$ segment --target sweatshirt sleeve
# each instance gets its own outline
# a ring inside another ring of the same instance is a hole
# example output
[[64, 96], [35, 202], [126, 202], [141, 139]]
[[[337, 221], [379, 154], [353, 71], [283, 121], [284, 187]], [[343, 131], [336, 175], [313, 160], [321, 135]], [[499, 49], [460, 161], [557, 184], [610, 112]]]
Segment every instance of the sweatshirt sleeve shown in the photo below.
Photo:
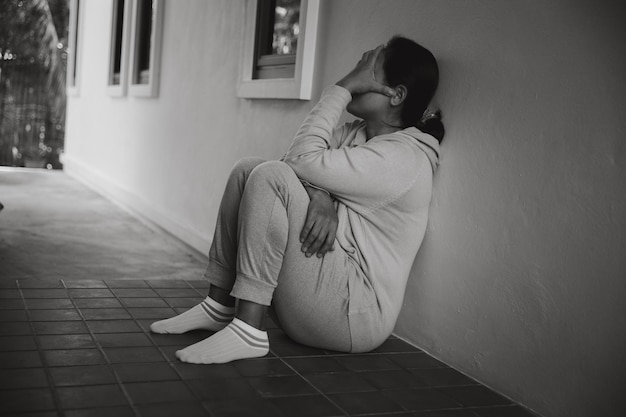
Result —
[[337, 198], [361, 212], [377, 208], [393, 200], [406, 192], [415, 181], [418, 168], [415, 150], [407, 140], [398, 135], [391, 134], [378, 137], [361, 146], [332, 149], [330, 143], [334, 128], [351, 97], [348, 91], [338, 86], [331, 86], [325, 90], [319, 102], [308, 115], [283, 160], [292, 167], [300, 179], [327, 190]]

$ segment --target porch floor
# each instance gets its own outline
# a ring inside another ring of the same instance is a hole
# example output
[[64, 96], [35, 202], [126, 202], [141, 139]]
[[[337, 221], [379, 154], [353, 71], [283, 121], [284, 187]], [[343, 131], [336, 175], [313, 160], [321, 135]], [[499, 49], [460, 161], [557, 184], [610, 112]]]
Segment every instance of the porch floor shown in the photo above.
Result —
[[0, 169], [0, 201], [6, 207], [0, 214], [0, 415], [52, 417], [157, 416], [409, 416], [501, 417], [534, 416], [530, 412], [433, 358], [422, 351], [393, 336], [375, 351], [367, 354], [347, 354], [310, 348], [293, 342], [270, 320], [270, 353], [267, 357], [219, 365], [191, 365], [178, 362], [174, 352], [211, 334], [199, 331], [181, 335], [159, 335], [148, 332], [150, 322], [174, 315], [203, 300], [208, 284], [200, 279], [206, 260], [168, 235], [148, 227], [113, 204], [61, 172]]

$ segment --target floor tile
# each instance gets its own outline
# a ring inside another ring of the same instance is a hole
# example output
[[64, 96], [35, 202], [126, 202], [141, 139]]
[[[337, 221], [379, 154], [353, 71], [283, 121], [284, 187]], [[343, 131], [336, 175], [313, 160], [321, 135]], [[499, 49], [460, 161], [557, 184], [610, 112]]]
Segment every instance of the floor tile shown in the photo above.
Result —
[[23, 279], [19, 281], [19, 287], [23, 289], [37, 289], [58, 288], [64, 288], [62, 280], [51, 280], [29, 279]]
[[109, 289], [101, 288], [86, 288], [84, 289], [70, 289], [69, 293], [72, 298], [110, 298], [114, 297], [113, 293]]
[[429, 386], [449, 386], [472, 385], [476, 385], [479, 383], [451, 368], [434, 368], [432, 369], [412, 369], [410, 372]]
[[248, 398], [244, 401], [236, 399], [228, 399], [208, 400], [204, 402], [205, 406], [210, 410], [211, 416], [218, 417], [275, 417], [283, 415], [279, 412], [277, 408], [273, 406], [271, 402], [263, 399]]
[[200, 403], [191, 402], [184, 403], [178, 402], [176, 403], [142, 404], [137, 407], [142, 416], [157, 417], [171, 417], [175, 416], [194, 417], [201, 417], [208, 416], [208, 413]]
[[406, 369], [416, 369], [439, 368], [447, 368], [448, 366], [425, 353], [419, 352], [414, 353], [409, 353], [389, 354], [385, 356], [398, 365]]
[[118, 385], [95, 385], [93, 386], [69, 387], [61, 387], [57, 388], [57, 393], [61, 407], [66, 408], [91, 408], [127, 405], [127, 401]]
[[310, 395], [306, 396], [278, 397], [270, 399], [273, 405], [280, 411], [283, 416], [290, 417], [325, 417], [344, 416], [344, 413], [327, 399], [320, 395]]
[[135, 321], [131, 320], [90, 320], [87, 324], [91, 330], [95, 333], [125, 333], [140, 332], [142, 331]]
[[[182, 376], [185, 380], [200, 379], [218, 381], [229, 378], [241, 378], [241, 375], [232, 363], [209, 365], [205, 366], [178, 362], [174, 362], [173, 366]], [[244, 384], [249, 388], [249, 384]]]
[[94, 365], [90, 366], [81, 366], [53, 367], [49, 369], [55, 386], [76, 386], [89, 385], [112, 384], [116, 382], [114, 374], [108, 366], [104, 365]]
[[69, 289], [77, 289], [98, 288], [107, 288], [106, 282], [99, 280], [64, 280], [65, 287]]
[[463, 409], [450, 409], [448, 410], [438, 410], [428, 411], [414, 412], [416, 413], [411, 415], [414, 417], [476, 417], [476, 414], [469, 410]]
[[260, 398], [260, 396], [250, 385], [244, 378], [224, 378], [223, 379], [211, 380], [201, 379], [189, 381], [194, 393], [201, 398], [207, 400], [219, 400], [238, 399], [243, 401], [252, 398]]
[[150, 333], [150, 336], [158, 346], [176, 346], [185, 347], [203, 340], [213, 334], [213, 332], [203, 331], [196, 331], [183, 334], [173, 335], [175, 334], [160, 334]]
[[282, 376], [295, 375], [294, 371], [279, 359], [277, 358], [262, 358], [258, 359], [252, 359], [236, 361], [232, 364], [240, 375], [250, 377], [273, 376]]
[[187, 281], [181, 280], [148, 280], [146, 284], [155, 289], [160, 288], [173, 289], [182, 288], [189, 289], [190, 285]]
[[142, 297], [151, 298], [158, 297], [158, 294], [151, 289], [147, 288], [139, 289], [117, 288], [112, 289], [116, 296], [123, 298]]
[[36, 322], [32, 323], [35, 334], [75, 334], [88, 333], [88, 330], [84, 322], [76, 321], [71, 321], [69, 322]]
[[16, 310], [10, 309], [0, 310], [0, 322], [9, 322], [16, 321], [14, 322], [23, 321], [28, 321], [28, 317], [25, 310], [21, 310], [15, 309]]
[[[5, 390], [0, 392], [0, 414], [5, 414], [31, 411], [50, 410], [54, 410], [54, 403], [51, 391], [46, 388], [37, 388], [35, 389]], [[36, 397], [37, 401], [33, 401]]]
[[405, 353], [414, 352], [421, 352], [421, 350], [400, 339], [390, 339], [392, 338], [386, 340], [383, 344], [373, 351], [377, 353], [394, 353], [407, 352]]
[[104, 348], [115, 347], [131, 347], [152, 346], [152, 343], [146, 335], [142, 333], [100, 333], [95, 336], [97, 342]]
[[395, 370], [369, 371], [363, 372], [359, 372], [359, 375], [368, 381], [372, 385], [379, 389], [393, 389], [419, 387], [425, 387], [426, 385], [422, 380], [403, 369], [399, 369]]
[[194, 288], [200, 290], [200, 291], [203, 295], [207, 293], [206, 289], [210, 288], [210, 283], [206, 280], [188, 280], [187, 282]]
[[68, 350], [54, 350], [44, 351], [44, 357], [48, 366], [63, 366], [86, 365], [91, 365], [104, 364], [105, 362], [103, 357], [97, 349], [72, 349]]
[[71, 300], [67, 298], [62, 298], [58, 299], [53, 298], [49, 299], [25, 299], [26, 306], [29, 310], [42, 309], [73, 309], [74, 306]]
[[78, 298], [74, 300], [77, 307], [81, 309], [87, 309], [110, 308], [123, 308], [122, 304], [115, 298]]
[[46, 350], [61, 349], [93, 348], [97, 347], [89, 334], [77, 334], [75, 335], [39, 335], [38, 338], [39, 343], [42, 349]]
[[164, 300], [168, 305], [172, 307], [185, 308], [190, 308], [200, 303], [204, 299], [201, 297], [183, 297], [179, 298], [164, 298]]
[[524, 408], [520, 406], [516, 405], [511, 405], [509, 406], [500, 406], [485, 408], [473, 409], [474, 413], [479, 417], [539, 417], [539, 416]]
[[445, 387], [437, 389], [441, 392], [454, 399], [464, 406], [486, 406], [510, 404], [510, 400], [500, 395], [486, 387], [478, 385], [473, 386], [453, 387]]
[[330, 357], [320, 357], [298, 358], [288, 358], [284, 359], [286, 363], [293, 367], [298, 373], [304, 374], [313, 373], [336, 372], [345, 371], [346, 369], [343, 365], [334, 358], [329, 356]]
[[0, 336], [11, 335], [28, 335], [32, 333], [30, 323], [22, 322], [0, 322]]
[[48, 385], [47, 377], [43, 368], [31, 368], [27, 369], [0, 369], [0, 390], [11, 389], [35, 388], [40, 387], [47, 387]]
[[98, 308], [94, 309], [81, 309], [81, 313], [82, 313], [86, 320], [119, 320], [130, 319], [132, 318], [125, 309], [121, 308]]
[[348, 355], [336, 357], [337, 361], [349, 370], [356, 371], [367, 371], [382, 370], [401, 369], [398, 365], [381, 355], [374, 355], [365, 354], [361, 355]]
[[0, 289], [0, 299], [19, 299], [21, 298], [21, 294], [19, 290], [17, 289]]
[[36, 345], [34, 337], [29, 335], [25, 335], [21, 336], [0, 336], [0, 351], [10, 351], [33, 350], [37, 350], [37, 345]]
[[159, 298], [122, 298], [121, 300], [123, 304], [127, 307], [168, 307], [168, 305], [163, 299]]
[[24, 308], [24, 301], [20, 299], [2, 299], [0, 302], [0, 310], [5, 310], [9, 309], [11, 310], [16, 309], [14, 310], [19, 310]]
[[23, 289], [22, 292], [24, 299], [37, 298], [67, 298], [68, 294], [67, 290], [63, 289]]
[[317, 392], [314, 388], [299, 376], [277, 376], [273, 377], [255, 377], [247, 379], [249, 384], [263, 397], [286, 396], [302, 395], [307, 394], [316, 394]]
[[172, 298], [191, 297], [198, 297], [199, 295], [197, 291], [191, 288], [181, 288], [171, 289], [155, 288], [154, 290], [159, 296], [164, 297]]
[[43, 322], [46, 321], [77, 321], [82, 320], [77, 310], [75, 309], [57, 309], [53, 310], [33, 310], [29, 311], [30, 320], [35, 321]]
[[0, 368], [5, 369], [30, 368], [38, 368], [43, 366], [39, 352], [35, 351], [18, 351], [16, 352], [0, 352]]
[[315, 374], [307, 375], [307, 379], [312, 385], [325, 394], [375, 391], [376, 389], [373, 385], [367, 382], [359, 373], [351, 372], [339, 372], [333, 373]]
[[401, 406], [392, 400], [384, 396], [379, 392], [345, 393], [328, 395], [334, 402], [351, 415], [355, 415], [367, 413], [400, 412], [404, 410]]
[[172, 317], [176, 315], [176, 312], [172, 309], [168, 307], [162, 308], [156, 307], [154, 308], [148, 307], [146, 308], [129, 308], [128, 310], [132, 317], [136, 319], [150, 319], [159, 320]]
[[130, 397], [135, 404], [157, 403], [161, 402], [188, 401], [194, 401], [195, 397], [182, 381], [157, 381], [153, 382], [129, 383], [125, 384], [126, 389]]
[[107, 282], [109, 288], [150, 288], [147, 282], [143, 280], [111, 280]]
[[180, 380], [180, 378], [175, 370], [167, 363], [161, 362], [159, 363], [146, 363], [116, 364], [111, 367], [116, 373], [122, 382], [140, 382], [163, 381]]
[[111, 362], [112, 363], [137, 363], [154, 362], [165, 361], [165, 360], [159, 351], [153, 347], [126, 347], [124, 348], [104, 348], [105, 353]]
[[404, 409], [409, 411], [460, 408], [458, 402], [434, 389], [426, 388], [417, 388], [413, 389], [387, 390], [382, 392], [384, 396], [401, 405]]
[[130, 406], [118, 406], [116, 407], [107, 407], [91, 408], [76, 410], [69, 410], [65, 412], [65, 417], [135, 417], [135, 414], [133, 410]]

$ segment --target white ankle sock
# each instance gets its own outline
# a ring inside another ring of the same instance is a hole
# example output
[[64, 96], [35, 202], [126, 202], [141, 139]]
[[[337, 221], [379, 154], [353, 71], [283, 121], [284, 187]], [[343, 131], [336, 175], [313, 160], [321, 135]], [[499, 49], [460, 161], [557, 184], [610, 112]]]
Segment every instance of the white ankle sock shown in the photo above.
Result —
[[234, 317], [232, 322], [225, 328], [204, 340], [176, 352], [176, 357], [183, 362], [201, 364], [224, 363], [240, 359], [253, 358], [265, 356], [269, 351], [269, 345], [267, 332], [259, 330], [248, 324]]
[[171, 318], [151, 323], [150, 330], [155, 333], [166, 334], [179, 334], [198, 329], [216, 331], [223, 329], [233, 318], [235, 308], [223, 305], [207, 296], [204, 301], [183, 313]]

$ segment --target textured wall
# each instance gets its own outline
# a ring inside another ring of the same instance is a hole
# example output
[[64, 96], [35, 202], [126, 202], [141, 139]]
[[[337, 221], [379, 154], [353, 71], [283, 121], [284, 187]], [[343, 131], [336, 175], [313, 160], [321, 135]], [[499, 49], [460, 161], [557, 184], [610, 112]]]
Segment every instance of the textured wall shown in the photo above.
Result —
[[[314, 98], [318, 98], [322, 87], [338, 80], [366, 50], [401, 32], [430, 48], [440, 60], [442, 82], [437, 99], [443, 109], [448, 133], [443, 146], [443, 161], [436, 178], [430, 225], [411, 278], [396, 333], [503, 393], [548, 416], [617, 415], [617, 394], [624, 391], [625, 311], [625, 216], [626, 98], [623, 8], [618, 1], [403, 1], [323, 1]], [[211, 238], [219, 200], [230, 165], [246, 154], [278, 159], [313, 103], [284, 100], [242, 100], [235, 97], [243, 28], [243, 0], [168, 2], [165, 14], [161, 91], [158, 99], [108, 98], [104, 91], [108, 53], [110, 1], [85, 2], [87, 31], [84, 35], [81, 95], [69, 99], [67, 169], [201, 249], [206, 249]]]

